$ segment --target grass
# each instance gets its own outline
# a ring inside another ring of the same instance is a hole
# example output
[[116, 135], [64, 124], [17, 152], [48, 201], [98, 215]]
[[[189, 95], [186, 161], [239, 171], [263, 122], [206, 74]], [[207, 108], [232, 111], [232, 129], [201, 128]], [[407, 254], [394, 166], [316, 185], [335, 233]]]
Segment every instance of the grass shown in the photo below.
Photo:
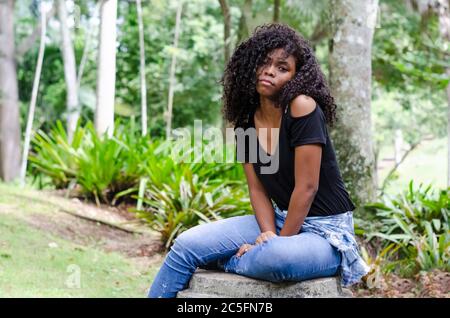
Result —
[[[11, 202], [10, 192], [18, 190], [1, 185], [0, 190], [0, 297], [145, 297], [147, 289], [156, 273], [156, 269], [152, 268], [142, 271], [133, 261], [118, 253], [114, 252], [107, 253], [92, 246], [81, 246], [32, 227], [25, 222], [22, 217], [24, 213], [28, 213], [34, 209], [46, 209], [45, 204], [36, 205], [26, 200], [19, 202]], [[55, 207], [48, 206], [49, 211]]]
[[[416, 149], [412, 151], [401, 165], [397, 171], [399, 178], [391, 182], [387, 187], [386, 192], [392, 194], [396, 194], [402, 191], [408, 187], [409, 180], [413, 179], [416, 185], [422, 182], [425, 184], [432, 184], [436, 188], [445, 188], [447, 180], [447, 142], [446, 138], [441, 138], [432, 140], [425, 141]], [[389, 157], [393, 156], [393, 146], [384, 146], [381, 152], [382, 157]], [[391, 167], [379, 170], [379, 179], [381, 184]]]

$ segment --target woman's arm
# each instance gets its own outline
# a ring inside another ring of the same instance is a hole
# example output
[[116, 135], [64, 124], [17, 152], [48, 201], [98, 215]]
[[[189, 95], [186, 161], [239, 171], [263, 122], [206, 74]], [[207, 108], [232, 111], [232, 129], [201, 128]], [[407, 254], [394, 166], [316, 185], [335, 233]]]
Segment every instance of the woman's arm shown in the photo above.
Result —
[[273, 207], [269, 198], [262, 184], [258, 178], [254, 170], [252, 163], [243, 163], [244, 170], [247, 180], [250, 197], [251, 204], [255, 213], [256, 218], [259, 226], [262, 233], [267, 231], [271, 231], [276, 234], [275, 217]]
[[280, 232], [280, 236], [289, 236], [298, 234], [306, 216], [310, 208], [318, 189], [322, 150], [322, 146], [319, 144], [310, 144], [306, 145], [295, 147], [295, 186], [291, 196], [288, 208], [288, 213], [283, 227]]
[[[280, 236], [289, 236], [298, 234], [311, 206], [318, 189], [319, 181], [322, 152], [322, 148], [321, 144], [306, 144], [295, 147], [295, 186], [291, 196], [288, 208], [288, 213], [283, 227], [280, 232]], [[317, 107], [319, 107], [311, 97], [304, 95], [300, 95], [292, 101], [290, 109], [292, 117], [296, 118], [304, 116], [312, 112]]]

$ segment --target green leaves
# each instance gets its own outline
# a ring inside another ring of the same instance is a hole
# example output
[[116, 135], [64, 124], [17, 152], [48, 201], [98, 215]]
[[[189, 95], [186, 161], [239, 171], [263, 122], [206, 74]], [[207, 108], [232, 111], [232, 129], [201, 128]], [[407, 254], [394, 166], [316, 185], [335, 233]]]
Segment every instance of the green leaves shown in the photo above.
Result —
[[380, 225], [378, 231], [366, 234], [369, 241], [376, 237], [386, 241], [385, 245], [392, 241], [399, 249], [399, 253], [395, 256], [406, 261], [415, 260], [418, 267], [423, 270], [429, 270], [435, 268], [440, 268], [446, 270], [450, 269], [449, 259], [450, 255], [450, 235], [448, 217], [450, 213], [450, 188], [438, 191], [433, 191], [430, 185], [424, 189], [422, 183], [416, 190], [411, 179], [407, 191], [395, 197], [387, 197], [381, 202], [367, 204], [365, 207], [376, 210], [376, 218]]
[[[143, 200], [144, 206], [142, 210], [133, 209], [137, 216], [147, 221], [152, 228], [161, 233], [163, 242], [168, 250], [175, 238], [184, 231], [199, 224], [233, 216], [251, 213], [251, 208], [248, 194], [243, 179], [235, 180], [227, 179], [226, 173], [233, 175], [233, 169], [240, 169], [238, 165], [216, 163], [204, 164], [191, 164], [185, 163], [177, 164], [169, 157], [152, 162], [147, 166], [149, 174], [149, 184]], [[162, 174], [158, 172], [170, 170], [170, 174]], [[219, 176], [222, 171], [222, 177]]]
[[49, 135], [40, 130], [36, 133], [32, 141], [35, 151], [30, 154], [29, 159], [31, 167], [50, 177], [53, 183], [56, 188], [64, 188], [68, 186], [71, 180], [76, 177], [78, 164], [77, 159], [78, 154], [82, 141], [85, 136], [85, 130], [78, 126], [71, 144], [69, 144], [65, 129], [59, 120]]
[[144, 172], [142, 165], [146, 162], [142, 157], [146, 155], [146, 140], [142, 137], [134, 138], [132, 133], [125, 134], [120, 127], [116, 129], [114, 138], [98, 137], [92, 123], [88, 122], [85, 127], [77, 126], [72, 143], [68, 142], [65, 129], [59, 120], [49, 134], [39, 131], [35, 136], [33, 140], [34, 149], [29, 158], [32, 168], [51, 178], [53, 184], [58, 188], [65, 188], [71, 183], [77, 183], [81, 188], [81, 194], [94, 199], [98, 205], [101, 202], [110, 203], [126, 193], [137, 185], [139, 178]]
[[[133, 209], [137, 216], [148, 222], [149, 226], [162, 233], [162, 239], [168, 248], [177, 235], [189, 228], [202, 223], [252, 212], [243, 171], [239, 164], [219, 163], [182, 163], [174, 161], [171, 156], [173, 145], [170, 141], [156, 139], [149, 143], [149, 137], [142, 137], [131, 128], [118, 124], [112, 138], [97, 136], [92, 123], [88, 123], [85, 127], [78, 126], [73, 141], [69, 145], [63, 125], [59, 121], [50, 134], [40, 131], [33, 140], [36, 152], [30, 155], [30, 159], [35, 169], [48, 176], [57, 187], [62, 188], [75, 183], [81, 187], [81, 195], [100, 203], [116, 204], [121, 200], [142, 199], [144, 207], [140, 210]], [[142, 198], [138, 197], [138, 184], [141, 179], [146, 180], [146, 191]]]

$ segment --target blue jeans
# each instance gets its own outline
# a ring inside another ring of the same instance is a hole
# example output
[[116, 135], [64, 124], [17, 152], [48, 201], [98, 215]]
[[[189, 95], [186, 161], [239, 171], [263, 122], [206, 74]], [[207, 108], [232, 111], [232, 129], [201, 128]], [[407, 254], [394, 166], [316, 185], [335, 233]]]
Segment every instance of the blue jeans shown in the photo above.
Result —
[[[274, 237], [254, 247], [240, 257], [234, 255], [244, 243], [254, 244], [261, 232], [254, 215], [233, 217], [196, 226], [180, 234], [175, 240], [148, 293], [148, 298], [165, 298], [176, 297], [177, 292], [187, 288], [190, 279], [198, 267], [203, 268], [218, 266], [226, 271], [245, 276], [273, 282], [290, 281], [300, 281], [320, 277], [332, 276], [337, 274], [341, 261], [341, 253], [324, 238], [317, 234], [306, 232], [291, 236], [280, 236]], [[276, 220], [276, 229], [278, 236], [285, 220], [286, 212], [275, 212]]]

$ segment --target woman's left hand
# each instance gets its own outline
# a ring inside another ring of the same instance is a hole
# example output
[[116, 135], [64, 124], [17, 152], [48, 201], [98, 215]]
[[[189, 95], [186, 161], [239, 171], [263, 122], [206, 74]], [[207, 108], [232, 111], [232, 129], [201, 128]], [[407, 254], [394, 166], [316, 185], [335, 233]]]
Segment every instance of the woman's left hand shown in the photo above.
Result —
[[257, 238], [255, 242], [255, 245], [257, 245], [269, 240], [272, 238], [277, 236], [274, 232], [270, 231], [266, 231], [266, 232], [261, 233]]

